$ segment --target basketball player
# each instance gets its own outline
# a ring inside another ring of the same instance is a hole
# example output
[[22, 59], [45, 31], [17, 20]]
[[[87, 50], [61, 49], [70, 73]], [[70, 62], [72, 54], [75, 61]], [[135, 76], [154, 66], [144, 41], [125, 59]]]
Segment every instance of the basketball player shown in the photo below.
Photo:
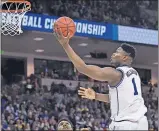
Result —
[[56, 32], [54, 33], [57, 39], [64, 49], [70, 59], [78, 71], [88, 76], [89, 77], [99, 81], [107, 81], [109, 85], [109, 94], [105, 94], [97, 93], [93, 90], [89, 88], [85, 88], [81, 87], [78, 93], [82, 98], [88, 98], [86, 99], [96, 100], [108, 103], [110, 103], [111, 107], [111, 119], [112, 121], [108, 128], [111, 130], [148, 130], [148, 123], [147, 118], [144, 114], [148, 111], [147, 110], [146, 106], [144, 105], [144, 101], [142, 97], [141, 86], [141, 81], [138, 72], [134, 69], [131, 66], [136, 54], [136, 52], [133, 46], [127, 44], [123, 44], [112, 54], [111, 59], [111, 64], [116, 67], [115, 68], [109, 67], [101, 68], [97, 66], [91, 65], [86, 65], [84, 61], [75, 53], [69, 44], [69, 33], [67, 37], [64, 37], [61, 32]]

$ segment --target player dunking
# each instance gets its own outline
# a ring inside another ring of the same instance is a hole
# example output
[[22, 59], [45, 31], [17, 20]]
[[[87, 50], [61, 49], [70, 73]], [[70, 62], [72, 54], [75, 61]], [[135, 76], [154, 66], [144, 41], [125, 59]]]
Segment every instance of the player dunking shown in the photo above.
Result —
[[104, 102], [110, 102], [111, 108], [111, 119], [112, 121], [108, 128], [111, 130], [148, 130], [148, 123], [147, 118], [144, 114], [148, 111], [147, 110], [146, 106], [144, 105], [144, 101], [142, 97], [141, 88], [141, 81], [139, 75], [137, 71], [131, 67], [131, 65], [135, 57], [136, 52], [134, 48], [134, 47], [131, 46], [127, 44], [123, 44], [115, 51], [111, 57], [111, 64], [117, 68], [108, 67], [102, 68], [92, 65], [86, 65], [84, 61], [75, 53], [69, 44], [69, 38], [70, 40], [69, 33], [67, 37], [64, 37], [61, 32], [57, 33], [58, 32], [54, 32], [54, 34], [59, 42], [62, 46], [70, 59], [78, 71], [88, 76], [89, 77], [99, 81], [107, 81], [109, 85], [109, 94], [103, 94], [97, 93], [93, 90], [89, 88], [85, 88], [81, 87], [78, 93], [82, 98], [93, 99]]

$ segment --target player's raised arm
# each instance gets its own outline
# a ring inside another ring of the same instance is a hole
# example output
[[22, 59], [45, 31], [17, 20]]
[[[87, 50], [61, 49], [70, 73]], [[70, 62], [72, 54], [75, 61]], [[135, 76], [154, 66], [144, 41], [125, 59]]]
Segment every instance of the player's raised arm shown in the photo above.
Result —
[[60, 44], [62, 45], [69, 58], [72, 62], [78, 71], [83, 74], [87, 75], [87, 76], [96, 80], [103, 81], [108, 81], [110, 83], [116, 84], [117, 81], [117, 84], [120, 80], [122, 76], [121, 72], [113, 68], [109, 67], [101, 68], [97, 66], [91, 65], [86, 65], [84, 61], [75, 53], [69, 44], [69, 35], [66, 37], [63, 36], [61, 32], [59, 33], [55, 32], [55, 35]]

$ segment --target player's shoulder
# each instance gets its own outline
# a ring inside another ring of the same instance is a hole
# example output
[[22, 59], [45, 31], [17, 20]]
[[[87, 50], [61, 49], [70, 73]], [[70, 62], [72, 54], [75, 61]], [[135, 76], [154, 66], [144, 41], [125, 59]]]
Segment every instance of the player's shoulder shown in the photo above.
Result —
[[132, 74], [136, 74], [137, 76], [138, 72], [132, 67], [128, 66], [119, 66], [121, 67], [117, 67], [116, 69], [121, 71], [125, 74], [129, 76]]

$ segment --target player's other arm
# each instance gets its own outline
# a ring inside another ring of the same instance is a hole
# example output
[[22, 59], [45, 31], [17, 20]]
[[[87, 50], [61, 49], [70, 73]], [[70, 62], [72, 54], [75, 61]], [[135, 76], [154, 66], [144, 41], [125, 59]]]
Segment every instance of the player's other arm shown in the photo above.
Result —
[[104, 102], [109, 103], [109, 95], [108, 94], [96, 93], [93, 89], [89, 88], [86, 88], [80, 87], [79, 91], [78, 89], [78, 94], [83, 98], [94, 100], [96, 100]]
[[87, 76], [96, 80], [103, 81], [108, 81], [110, 83], [114, 83], [114, 81], [116, 82], [120, 81], [122, 75], [121, 72], [116, 70], [116, 69], [109, 67], [101, 68], [97, 66], [91, 65], [89, 65], [85, 64], [85, 63], [73, 50], [70, 46], [69, 44], [64, 44], [63, 47], [69, 58], [72, 62], [78, 71], [83, 74], [87, 75]]
[[107, 94], [96, 93], [95, 96], [95, 100], [96, 100], [108, 103], [110, 102], [109, 97], [109, 95]]

